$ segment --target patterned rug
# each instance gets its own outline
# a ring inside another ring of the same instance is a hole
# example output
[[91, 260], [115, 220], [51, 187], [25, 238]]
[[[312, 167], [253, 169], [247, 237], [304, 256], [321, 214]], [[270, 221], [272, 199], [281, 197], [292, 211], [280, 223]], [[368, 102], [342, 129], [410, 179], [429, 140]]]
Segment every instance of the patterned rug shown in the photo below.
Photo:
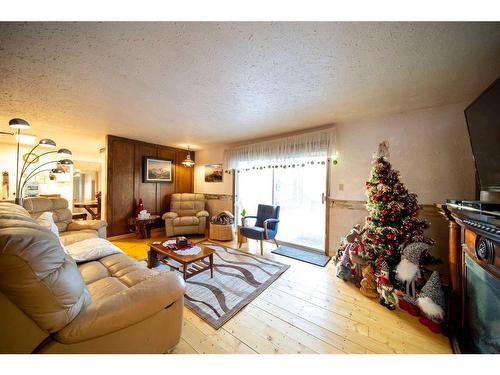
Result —
[[[287, 270], [290, 266], [259, 256], [251, 254], [210, 242], [199, 243], [215, 250], [214, 259], [214, 276], [211, 280], [209, 271], [202, 272], [186, 281], [185, 305], [215, 328], [219, 328], [230, 319], [241, 309], [253, 300], [278, 278], [281, 274]], [[161, 265], [154, 269], [170, 268], [165, 265]]]

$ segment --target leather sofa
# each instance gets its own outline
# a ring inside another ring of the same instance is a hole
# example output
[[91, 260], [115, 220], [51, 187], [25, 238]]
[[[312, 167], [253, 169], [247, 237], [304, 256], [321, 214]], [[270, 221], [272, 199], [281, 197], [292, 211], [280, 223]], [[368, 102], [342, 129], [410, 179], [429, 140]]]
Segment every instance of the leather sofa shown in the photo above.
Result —
[[64, 251], [56, 234], [38, 224], [23, 207], [8, 203], [0, 203], [0, 353], [165, 353], [175, 346], [180, 338], [183, 314], [184, 281], [175, 272], [162, 272], [148, 269], [145, 264], [138, 262], [122, 253], [106, 256], [96, 260], [78, 264]]
[[176, 193], [171, 195], [170, 211], [164, 214], [162, 218], [165, 222], [165, 228], [167, 237], [191, 234], [204, 234], [206, 229], [207, 219], [209, 214], [205, 209], [205, 198], [203, 194], [183, 193]]
[[72, 220], [72, 214], [68, 206], [68, 201], [63, 198], [52, 198], [37, 197], [33, 198], [25, 198], [23, 206], [35, 220], [45, 212], [52, 212], [54, 221], [59, 231], [60, 238], [63, 245], [68, 245], [85, 239], [97, 237], [106, 238], [106, 222], [99, 220]]

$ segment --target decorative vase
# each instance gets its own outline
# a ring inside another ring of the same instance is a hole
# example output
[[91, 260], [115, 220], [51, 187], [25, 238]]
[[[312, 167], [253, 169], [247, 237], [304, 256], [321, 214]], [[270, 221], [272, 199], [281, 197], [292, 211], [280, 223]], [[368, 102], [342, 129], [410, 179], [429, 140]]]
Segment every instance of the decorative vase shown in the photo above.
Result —
[[136, 207], [135, 211], [135, 215], [137, 218], [139, 214], [143, 209], [144, 211], [144, 207], [143, 203], [142, 198], [139, 198], [139, 201]]

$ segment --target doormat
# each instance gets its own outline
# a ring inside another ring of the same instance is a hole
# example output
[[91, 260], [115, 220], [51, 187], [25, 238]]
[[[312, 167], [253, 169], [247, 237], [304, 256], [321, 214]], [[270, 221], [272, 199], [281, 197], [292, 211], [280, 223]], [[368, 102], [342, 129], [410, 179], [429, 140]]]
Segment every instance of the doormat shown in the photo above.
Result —
[[309, 251], [304, 250], [296, 248], [285, 246], [281, 246], [270, 252], [275, 254], [284, 256], [315, 265], [323, 267], [327, 265], [331, 258], [331, 257]]

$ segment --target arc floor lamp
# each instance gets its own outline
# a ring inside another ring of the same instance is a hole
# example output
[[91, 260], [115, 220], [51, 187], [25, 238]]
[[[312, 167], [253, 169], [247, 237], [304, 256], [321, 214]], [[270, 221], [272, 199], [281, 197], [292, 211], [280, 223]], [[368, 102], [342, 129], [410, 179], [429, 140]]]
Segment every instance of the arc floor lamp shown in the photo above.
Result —
[[[9, 120], [9, 127], [17, 131], [14, 133], [10, 133], [2, 132], [2, 134], [17, 134], [16, 161], [16, 180], [15, 203], [19, 205], [23, 205], [23, 192], [27, 182], [40, 173], [46, 172], [57, 173], [66, 173], [62, 166], [72, 165], [73, 163], [70, 159], [50, 160], [28, 171], [32, 165], [40, 160], [44, 156], [57, 153], [59, 155], [64, 155], [68, 156], [73, 154], [70, 150], [65, 148], [45, 152], [39, 155], [35, 155], [33, 153], [38, 147], [57, 148], [56, 144], [52, 139], [46, 138], [41, 139], [23, 158], [24, 162], [20, 170], [19, 168], [20, 160], [20, 138], [21, 130], [30, 128], [30, 124], [25, 120], [18, 118]], [[55, 163], [55, 168], [48, 167], [44, 169], [41, 168]], [[31, 154], [35, 156], [31, 159], [30, 159]]]

